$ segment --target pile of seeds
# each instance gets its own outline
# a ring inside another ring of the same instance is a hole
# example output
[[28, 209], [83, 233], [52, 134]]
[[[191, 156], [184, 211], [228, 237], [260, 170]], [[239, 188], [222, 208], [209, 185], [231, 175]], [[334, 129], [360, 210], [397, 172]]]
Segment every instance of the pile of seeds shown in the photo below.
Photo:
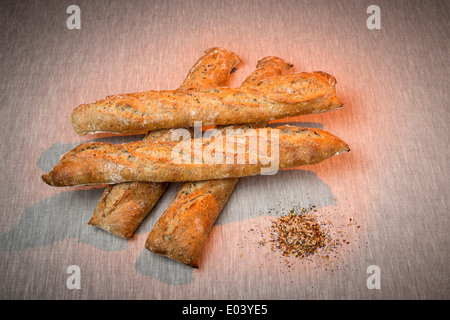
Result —
[[[293, 201], [291, 209], [286, 210], [284, 206], [280, 204], [268, 210], [264, 215], [274, 216], [268, 224], [254, 221], [253, 227], [249, 229], [249, 236], [244, 236], [244, 240], [259, 234], [260, 238], [256, 242], [259, 248], [267, 248], [271, 250], [265, 252], [266, 261], [281, 258], [280, 263], [284, 262], [288, 268], [300, 265], [295, 263], [301, 261], [301, 265], [306, 268], [305, 262], [313, 262], [314, 266], [333, 271], [349, 265], [341, 258], [356, 251], [355, 245], [347, 246], [359, 238], [355, 233], [361, 226], [352, 218], [348, 217], [348, 212], [351, 208], [339, 214], [333, 211], [334, 206], [330, 206], [324, 210], [320, 210], [314, 205], [310, 204], [307, 208]], [[248, 247], [241, 244], [241, 248]], [[272, 256], [271, 252], [277, 254]], [[261, 263], [260, 268], [265, 265]]]
[[272, 250], [277, 250], [281, 252], [283, 256], [288, 257], [303, 258], [312, 255], [319, 249], [325, 246], [327, 235], [321, 228], [320, 224], [316, 220], [314, 216], [304, 210], [298, 213], [292, 210], [286, 215], [284, 215], [273, 221], [269, 229], [270, 237], [269, 242]]

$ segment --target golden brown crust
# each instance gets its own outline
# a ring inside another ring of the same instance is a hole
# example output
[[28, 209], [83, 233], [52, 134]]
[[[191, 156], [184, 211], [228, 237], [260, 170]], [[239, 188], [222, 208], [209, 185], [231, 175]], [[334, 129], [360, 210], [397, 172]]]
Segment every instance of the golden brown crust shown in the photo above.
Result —
[[269, 56], [262, 59], [257, 62], [256, 70], [244, 80], [240, 87], [242, 88], [259, 85], [262, 81], [267, 79], [271, 77], [284, 75], [287, 71], [293, 67], [293, 65], [289, 63], [278, 57]]
[[[162, 182], [126, 182], [107, 186], [96, 206], [93, 215], [88, 224], [99, 228], [119, 237], [127, 239], [132, 236], [140, 224], [159, 200], [167, 188], [168, 183]], [[144, 141], [170, 141], [173, 131], [172, 129], [154, 130], [145, 136]]]
[[195, 121], [202, 121], [202, 125], [223, 125], [241, 123], [252, 123], [261, 122], [288, 117], [329, 111], [341, 108], [342, 104], [336, 96], [335, 87], [335, 79], [330, 75], [320, 72], [301, 73], [271, 77], [255, 85], [234, 89], [222, 87], [212, 88], [201, 88], [197, 91], [190, 90], [152, 91], [111, 96], [104, 99], [77, 107], [72, 113], [72, 123], [76, 132], [80, 134], [103, 132], [126, 133], [138, 133], [165, 128], [193, 127]]
[[[130, 238], [133, 234], [139, 225], [159, 200], [166, 190], [168, 183], [152, 182], [127, 182], [118, 184], [107, 186], [97, 204], [92, 217], [88, 224], [97, 227], [122, 238]], [[171, 136], [173, 131], [169, 129], [154, 130], [145, 136], [144, 141], [170, 141]]]
[[[102, 196], [97, 204], [92, 217], [88, 224], [95, 226], [122, 238], [130, 238], [134, 233], [140, 224], [159, 200], [166, 190], [168, 183], [150, 182], [127, 182], [119, 184], [111, 185], [106, 187]], [[196, 90], [202, 88], [225, 85], [233, 68], [240, 61], [236, 54], [220, 48], [211, 48], [200, 58], [190, 70], [183, 83], [179, 88]], [[149, 132], [144, 139], [144, 141], [170, 141], [173, 129], [162, 129]]]
[[107, 186], [95, 209], [94, 213], [88, 224], [98, 227], [112, 234], [126, 239], [131, 237], [134, 233], [139, 225], [159, 200], [167, 188], [168, 183], [162, 183], [156, 182], [152, 183], [142, 182], [133, 182], [131, 183], [124, 183]]
[[[151, 232], [146, 242], [146, 248], [150, 251], [167, 257], [193, 267], [198, 267], [201, 254], [209, 234], [214, 224], [238, 181], [238, 177], [205, 181], [199, 181], [187, 182], [183, 184], [175, 198], [161, 216]], [[241, 88], [258, 85], [264, 79], [284, 74], [293, 66], [278, 57], [266, 57], [258, 62], [256, 70], [242, 82]], [[257, 124], [253, 125], [229, 126], [216, 127], [225, 134], [228, 129], [236, 130], [237, 126], [245, 132], [256, 127], [265, 127], [265, 124]]]
[[[252, 130], [244, 135], [235, 135], [236, 140], [241, 142], [246, 163], [242, 164], [237, 163], [238, 154], [234, 149], [226, 148], [227, 136], [220, 138], [213, 138], [193, 139], [181, 142], [156, 142], [150, 143], [143, 141], [117, 145], [106, 143], [83, 143], [65, 154], [53, 169], [41, 177], [47, 184], [55, 186], [69, 186], [111, 184], [133, 181], [158, 182], [183, 181], [194, 181], [246, 176], [260, 174], [263, 169], [270, 166], [262, 163], [269, 158], [264, 155], [265, 150], [252, 150], [242, 144], [253, 138], [257, 140], [279, 134], [279, 168], [293, 167], [318, 163], [332, 156], [349, 150], [348, 144], [324, 130], [283, 126], [274, 129], [269, 128]], [[207, 157], [199, 158], [212, 150], [216, 151], [216, 158], [221, 157], [235, 159], [233, 163], [212, 163]], [[180, 163], [183, 158], [171, 158], [179, 155], [178, 150], [195, 150], [199, 140], [201, 154], [187, 154], [187, 159], [191, 163]], [[269, 138], [266, 146], [269, 154], [272, 146]], [[254, 164], [250, 164], [249, 158], [259, 160]]]
[[178, 193], [172, 203], [167, 209], [155, 225], [146, 242], [146, 248], [155, 253], [160, 254], [194, 267], [198, 267], [198, 261], [207, 238], [216, 220], [238, 180], [238, 177], [200, 182], [191, 182], [185, 183], [182, 189]]
[[188, 90], [192, 89], [194, 90], [198, 90], [202, 88], [208, 88], [224, 86], [227, 82], [231, 72], [233, 69], [240, 61], [239, 57], [234, 53], [221, 48], [215, 47], [205, 51], [205, 55], [199, 59], [189, 72], [179, 89]]

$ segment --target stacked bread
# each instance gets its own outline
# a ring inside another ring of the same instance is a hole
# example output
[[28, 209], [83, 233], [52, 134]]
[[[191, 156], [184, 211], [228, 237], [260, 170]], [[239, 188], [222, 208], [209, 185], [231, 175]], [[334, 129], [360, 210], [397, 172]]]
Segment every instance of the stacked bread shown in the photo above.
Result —
[[[266, 57], [258, 62], [256, 70], [237, 88], [225, 87], [228, 77], [240, 60], [236, 54], [220, 48], [213, 48], [206, 51], [192, 68], [178, 89], [115, 95], [77, 107], [72, 114], [72, 124], [77, 134], [91, 134], [100, 132], [121, 133], [148, 133], [143, 141], [117, 145], [106, 143], [84, 143], [63, 155], [58, 164], [41, 178], [48, 184], [54, 186], [108, 185], [96, 207], [89, 223], [122, 238], [130, 238], [141, 223], [164, 193], [170, 181], [185, 182], [173, 201], [158, 220], [146, 242], [146, 249], [197, 268], [199, 259], [209, 233], [240, 177], [260, 174], [275, 162], [278, 169], [318, 163], [332, 156], [349, 151], [348, 144], [324, 130], [288, 126], [267, 129], [266, 124], [271, 120], [340, 109], [343, 105], [336, 96], [334, 77], [323, 72], [287, 74], [292, 65], [277, 57]], [[204, 126], [215, 126], [210, 136], [193, 137], [191, 128], [199, 123]], [[180, 131], [189, 137], [180, 142]], [[181, 150], [189, 150], [178, 157]], [[259, 147], [262, 140], [265, 148]]]

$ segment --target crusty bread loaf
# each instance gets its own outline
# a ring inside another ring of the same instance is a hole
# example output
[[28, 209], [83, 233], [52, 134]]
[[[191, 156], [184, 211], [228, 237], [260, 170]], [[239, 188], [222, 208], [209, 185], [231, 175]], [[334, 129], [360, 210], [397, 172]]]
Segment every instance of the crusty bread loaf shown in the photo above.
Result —
[[159, 200], [166, 190], [168, 183], [154, 182], [126, 182], [107, 186], [95, 208], [94, 213], [88, 224], [104, 230], [116, 236], [126, 239], [132, 237], [137, 228]]
[[336, 96], [335, 86], [336, 80], [332, 76], [322, 72], [314, 72], [275, 76], [262, 81], [257, 84], [234, 89], [222, 87], [214, 88], [202, 88], [195, 90], [150, 91], [137, 93], [116, 95], [97, 101], [77, 107], [72, 113], [72, 123], [75, 130], [78, 134], [83, 134], [101, 132], [124, 133], [140, 133], [152, 130], [167, 128], [192, 127], [195, 121], [201, 121], [204, 126], [264, 122], [275, 119], [314, 113], [320, 113], [341, 108], [342, 104]]
[[[239, 178], [228, 178], [205, 181], [192, 181], [184, 183], [174, 199], [161, 216], [153, 228], [146, 242], [146, 248], [150, 251], [170, 258], [193, 267], [198, 267], [201, 254], [211, 230], [233, 190]], [[241, 87], [256, 85], [265, 79], [284, 74], [293, 66], [278, 57], [266, 57], [258, 62], [256, 70], [246, 78]], [[255, 125], [241, 126], [242, 131], [247, 131], [255, 127], [265, 126], [265, 124], [257, 124]], [[226, 126], [216, 128], [224, 132], [230, 128]]]
[[193, 267], [198, 267], [198, 261], [202, 250], [213, 225], [234, 188], [239, 178], [222, 179], [196, 182], [189, 182], [185, 183], [176, 196], [172, 203], [166, 210], [157, 222], [151, 232], [146, 243], [146, 249], [158, 254], [164, 255], [168, 257]]
[[[159, 200], [166, 190], [168, 183], [162, 182], [126, 182], [107, 186], [95, 208], [94, 213], [88, 224], [102, 229], [122, 238], [130, 238], [134, 233], [140, 224]], [[203, 88], [221, 86], [225, 85], [232, 70], [239, 61], [238, 55], [221, 48], [211, 48], [200, 58], [190, 70], [180, 88], [196, 90]], [[169, 141], [172, 134], [172, 129], [162, 129], [149, 132], [144, 139], [146, 141]]]
[[[279, 161], [279, 168], [293, 167], [318, 163], [332, 156], [350, 150], [345, 142], [333, 135], [323, 130], [285, 126], [276, 128], [269, 128], [252, 130], [242, 135], [233, 135], [232, 148], [225, 144], [229, 142], [229, 136], [210, 138], [196, 139], [180, 142], [136, 142], [118, 145], [107, 143], [85, 143], [78, 146], [64, 155], [56, 166], [48, 173], [42, 176], [43, 181], [52, 186], [70, 186], [112, 184], [133, 181], [160, 182], [183, 181], [194, 181], [246, 176], [259, 174], [266, 168], [270, 167], [273, 163], [269, 158], [272, 148], [279, 147], [279, 153], [271, 155], [274, 159]], [[267, 141], [267, 151], [260, 148], [253, 150], [249, 146], [249, 141]], [[214, 154], [214, 159], [234, 159], [233, 163], [211, 161], [209, 156]], [[278, 142], [272, 145], [271, 139], [264, 139], [264, 137], [277, 137]], [[235, 160], [243, 157], [246, 162], [242, 165]], [[182, 153], [181, 150], [192, 150], [191, 154]], [[256, 163], [252, 164], [250, 159], [256, 159]], [[200, 154], [196, 154], [195, 150], [200, 150]]]

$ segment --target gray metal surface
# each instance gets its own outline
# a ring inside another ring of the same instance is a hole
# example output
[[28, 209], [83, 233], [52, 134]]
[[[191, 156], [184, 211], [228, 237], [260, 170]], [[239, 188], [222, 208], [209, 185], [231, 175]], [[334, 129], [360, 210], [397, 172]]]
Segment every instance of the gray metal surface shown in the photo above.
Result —
[[[366, 27], [368, 1], [277, 1], [47, 1], [2, 1], [0, 5], [1, 24], [0, 121], [1, 142], [0, 297], [6, 299], [348, 299], [448, 299], [450, 295], [449, 214], [449, 168], [450, 121], [449, 103], [450, 1], [375, 1], [381, 11], [381, 30], [371, 30]], [[79, 104], [117, 93], [176, 88], [204, 50], [218, 45], [237, 53], [243, 59], [229, 84], [236, 87], [255, 67], [257, 60], [269, 55], [278, 56], [294, 64], [295, 71], [325, 71], [337, 77], [337, 92], [345, 107], [339, 111], [285, 120], [330, 131], [349, 143], [351, 151], [315, 166], [283, 171], [274, 176], [260, 176], [241, 179], [212, 232], [202, 256], [201, 267], [195, 270], [146, 251], [144, 245], [147, 235], [180, 186], [173, 184], [131, 241], [122, 240], [87, 225], [102, 189], [48, 187], [39, 177], [54, 165], [63, 153], [79, 143], [95, 139], [116, 143], [139, 140], [139, 136], [114, 137], [102, 135], [80, 137], [75, 134], [70, 123], [70, 112]], [[289, 268], [280, 255], [258, 244], [272, 217], [293, 207], [306, 207], [316, 205], [318, 216], [333, 221], [329, 231], [338, 238], [340, 230], [350, 243], [336, 248], [333, 259], [315, 258], [293, 262]], [[77, 4], [81, 10], [81, 30], [69, 30], [66, 26], [67, 6]], [[66, 284], [70, 264], [80, 266], [81, 290], [69, 290]], [[367, 268], [373, 264], [380, 268], [381, 289], [369, 289]]]

